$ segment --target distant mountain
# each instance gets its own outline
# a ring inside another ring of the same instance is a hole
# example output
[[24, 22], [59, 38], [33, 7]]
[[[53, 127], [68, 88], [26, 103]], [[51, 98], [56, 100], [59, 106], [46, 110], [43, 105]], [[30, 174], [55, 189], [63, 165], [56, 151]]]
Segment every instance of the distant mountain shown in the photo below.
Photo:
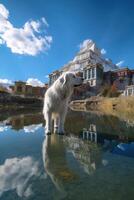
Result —
[[63, 71], [79, 71], [83, 69], [86, 65], [91, 64], [96, 64], [98, 63], [103, 65], [104, 69], [104, 71], [114, 70], [119, 68], [118, 66], [113, 63], [111, 59], [106, 59], [101, 52], [101, 51], [92, 40], [86, 40], [84, 45], [82, 45], [80, 46], [80, 50], [74, 58], [74, 59], [67, 64], [63, 66], [60, 70]]

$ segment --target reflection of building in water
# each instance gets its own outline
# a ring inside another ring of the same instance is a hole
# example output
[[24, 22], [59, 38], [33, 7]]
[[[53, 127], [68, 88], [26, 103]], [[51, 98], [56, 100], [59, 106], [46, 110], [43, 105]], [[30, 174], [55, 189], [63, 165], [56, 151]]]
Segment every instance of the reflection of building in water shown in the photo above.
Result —
[[86, 141], [76, 137], [72, 136], [70, 137], [65, 137], [64, 139], [66, 143], [69, 150], [70, 151], [71, 151], [73, 155], [79, 162], [83, 168], [86, 173], [91, 174], [95, 171], [97, 167], [101, 165], [102, 161], [102, 152], [100, 146], [94, 143], [89, 143], [89, 141]]
[[30, 114], [26, 115], [24, 114], [16, 116], [11, 117], [8, 123], [8, 125], [11, 125], [13, 129], [18, 130], [23, 129], [25, 125], [26, 126], [33, 125], [33, 124], [36, 125], [40, 124], [44, 122], [42, 114], [38, 113], [35, 115], [31, 114], [30, 116]]
[[89, 129], [84, 128], [83, 131], [82, 135], [83, 133], [83, 139], [87, 139], [91, 141], [92, 142], [98, 143], [97, 142], [97, 136], [96, 125], [94, 124], [90, 124], [90, 125]]
[[99, 132], [98, 133], [97, 128], [95, 124], [90, 124], [89, 128], [83, 128], [83, 130], [81, 136], [84, 140], [90, 140], [92, 142], [96, 143], [100, 143], [101, 145], [105, 145], [105, 141], [109, 141], [109, 143], [110, 143], [115, 140], [119, 142], [128, 142], [128, 136], [124, 134], [125, 135], [112, 134], [114, 135], [101, 132]]
[[24, 125], [24, 115], [20, 115], [19, 117], [15, 117], [11, 118], [10, 123], [11, 124], [13, 129], [18, 130], [22, 129]]
[[94, 143], [100, 143], [102, 147], [103, 151], [109, 151], [109, 152], [123, 155], [131, 157], [134, 157], [134, 146], [130, 139], [129, 139], [127, 135], [112, 135], [100, 133], [98, 134], [96, 129], [96, 125], [92, 124], [91, 123], [89, 129], [83, 128], [82, 137], [85, 140], [89, 140]]
[[134, 121], [131, 120], [131, 122], [128, 118], [126, 121], [126, 126], [129, 127], [134, 127]]

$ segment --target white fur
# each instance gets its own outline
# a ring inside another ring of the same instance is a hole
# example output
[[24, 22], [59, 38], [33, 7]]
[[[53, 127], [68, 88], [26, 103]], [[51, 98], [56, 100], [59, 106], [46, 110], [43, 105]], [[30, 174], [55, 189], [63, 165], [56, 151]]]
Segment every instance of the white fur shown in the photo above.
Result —
[[82, 83], [82, 79], [81, 78], [76, 76], [74, 73], [70, 72], [65, 72], [67, 73], [62, 74], [53, 84], [46, 92], [44, 100], [44, 106], [43, 111], [44, 117], [46, 121], [46, 133], [48, 134], [52, 132], [52, 119], [54, 119], [54, 125], [55, 131], [56, 129], [58, 133], [64, 133], [64, 124], [67, 111], [68, 103], [73, 92], [74, 85], [75, 86], [79, 85]]

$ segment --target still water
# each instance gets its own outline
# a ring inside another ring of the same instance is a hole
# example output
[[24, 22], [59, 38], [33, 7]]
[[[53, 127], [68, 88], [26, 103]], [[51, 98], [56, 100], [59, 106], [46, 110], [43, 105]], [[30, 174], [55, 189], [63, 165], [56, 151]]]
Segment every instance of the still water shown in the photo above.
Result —
[[20, 200], [24, 199], [33, 200], [59, 200], [61, 199], [68, 200], [134, 200], [134, 127], [132, 121], [131, 123], [119, 120], [117, 117], [107, 116], [102, 116], [91, 113], [78, 112], [70, 111], [67, 117], [65, 127], [67, 134], [63, 135], [52, 134], [51, 136], [46, 136], [44, 130], [44, 120], [41, 113], [25, 113], [7, 114], [5, 113], [0, 116], [0, 200]]

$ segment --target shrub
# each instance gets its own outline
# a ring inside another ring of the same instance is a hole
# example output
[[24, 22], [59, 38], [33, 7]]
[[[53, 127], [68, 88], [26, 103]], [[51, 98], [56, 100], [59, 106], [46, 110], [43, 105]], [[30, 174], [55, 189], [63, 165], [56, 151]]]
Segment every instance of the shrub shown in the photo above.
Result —
[[115, 84], [113, 84], [110, 89], [108, 96], [109, 97], [117, 97], [121, 94], [120, 93], [117, 88]]
[[120, 93], [117, 88], [115, 84], [111, 85], [113, 86], [106, 85], [103, 87], [101, 95], [104, 97], [117, 97], [121, 94]]

